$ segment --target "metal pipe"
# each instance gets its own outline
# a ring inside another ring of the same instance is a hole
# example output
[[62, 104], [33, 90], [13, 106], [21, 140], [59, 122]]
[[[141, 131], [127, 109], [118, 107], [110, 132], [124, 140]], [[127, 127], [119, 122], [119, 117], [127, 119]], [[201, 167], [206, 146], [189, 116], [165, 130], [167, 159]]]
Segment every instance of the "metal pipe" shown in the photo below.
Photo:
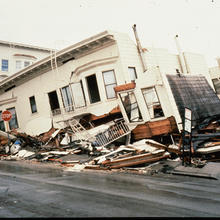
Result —
[[137, 46], [138, 51], [140, 55], [141, 61], [143, 68], [144, 72], [147, 71], [147, 67], [144, 55], [144, 52], [139, 39], [136, 28], [136, 24], [135, 24], [132, 26], [136, 40]]
[[186, 64], [184, 59], [183, 54], [181, 50], [180, 45], [178, 39], [178, 35], [176, 35], [175, 38], [175, 40], [177, 48], [179, 55], [180, 60], [180, 64], [182, 68], [182, 72], [185, 73], [187, 73], [187, 69]]

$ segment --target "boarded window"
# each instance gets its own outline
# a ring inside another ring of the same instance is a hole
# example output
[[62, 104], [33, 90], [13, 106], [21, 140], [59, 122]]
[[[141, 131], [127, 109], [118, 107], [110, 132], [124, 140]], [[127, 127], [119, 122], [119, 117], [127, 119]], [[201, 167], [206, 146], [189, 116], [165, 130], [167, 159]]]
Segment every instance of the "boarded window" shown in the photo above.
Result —
[[11, 112], [12, 116], [11, 120], [9, 122], [9, 126], [10, 130], [15, 129], [19, 128], [18, 127], [18, 124], [16, 112], [15, 108], [9, 108], [11, 109], [6, 109]]
[[61, 113], [60, 109], [59, 100], [58, 102], [57, 92], [55, 91], [51, 91], [53, 92], [48, 93], [49, 101], [53, 116], [54, 115], [59, 114]]
[[37, 108], [35, 98], [34, 96], [33, 96], [29, 98], [31, 109], [32, 114], [33, 113], [37, 112]]
[[128, 69], [131, 81], [135, 81], [136, 78], [137, 80], [137, 76], [135, 67], [128, 67]]
[[81, 82], [71, 84], [71, 86], [73, 97], [75, 109], [76, 108], [87, 106], [86, 105], [84, 93], [83, 86], [82, 87], [82, 82], [80, 81]]
[[117, 84], [116, 83], [115, 75], [113, 70], [109, 70], [111, 71], [107, 71], [103, 72], [103, 77], [106, 90], [106, 94], [108, 99], [115, 98], [116, 96], [114, 89], [114, 88]]
[[162, 117], [164, 116], [163, 109], [162, 111], [161, 105], [158, 98], [155, 88], [151, 87], [152, 88], [148, 88], [142, 89], [142, 92], [147, 106], [151, 119], [155, 118]]
[[73, 106], [72, 97], [71, 95], [69, 86], [65, 86], [67, 87], [63, 87], [61, 90], [63, 100], [63, 104], [65, 109], [65, 111], [70, 112], [68, 111], [73, 111]]
[[5, 127], [4, 122], [2, 119], [2, 111], [0, 111], [0, 130], [5, 131]]
[[141, 113], [139, 109], [138, 104], [136, 100], [136, 98], [133, 92], [123, 92], [125, 93], [120, 93], [119, 95], [123, 104], [125, 110], [128, 118], [130, 122], [136, 122], [144, 120], [142, 118], [142, 117]]
[[90, 99], [90, 103], [95, 103], [100, 101], [100, 97], [99, 93], [98, 86], [96, 78], [96, 76], [94, 73], [93, 75], [86, 77], [87, 84], [88, 88], [89, 97]]

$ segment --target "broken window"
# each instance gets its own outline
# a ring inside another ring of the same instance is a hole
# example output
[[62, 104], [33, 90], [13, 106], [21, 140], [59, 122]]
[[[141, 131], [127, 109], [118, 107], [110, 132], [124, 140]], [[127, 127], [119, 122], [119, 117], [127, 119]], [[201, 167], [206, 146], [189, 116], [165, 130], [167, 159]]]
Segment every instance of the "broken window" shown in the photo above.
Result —
[[213, 82], [214, 87], [217, 94], [220, 94], [220, 79], [216, 79], [218, 78], [212, 80]]
[[53, 92], [48, 93], [49, 101], [52, 112], [53, 115], [60, 114], [61, 114], [59, 103], [57, 95], [57, 92], [55, 91], [51, 91]]
[[11, 120], [9, 122], [9, 127], [11, 131], [13, 128], [16, 129], [18, 128], [18, 123], [16, 113], [16, 111], [14, 107], [12, 108], [6, 109], [11, 112], [12, 116]]
[[83, 88], [82, 81], [81, 81], [77, 83], [72, 83], [71, 86], [73, 96], [74, 104], [75, 108], [83, 107], [86, 106], [85, 97]]
[[133, 92], [131, 91], [129, 92], [124, 92], [119, 94], [120, 97], [122, 102], [128, 118], [130, 122], [135, 122], [144, 120], [142, 118], [142, 117], [141, 113], [139, 109], [138, 104], [136, 100], [136, 98]]
[[37, 112], [37, 110], [35, 98], [34, 96], [33, 96], [29, 98], [31, 109], [32, 114], [33, 113]]
[[65, 86], [67, 87], [63, 87], [61, 90], [63, 100], [63, 104], [65, 109], [65, 111], [70, 112], [68, 111], [73, 111], [73, 106], [72, 97], [71, 95], [69, 86]]
[[0, 111], [0, 130], [5, 131], [5, 127], [4, 122], [2, 118], [2, 111]]
[[147, 106], [151, 119], [161, 117], [165, 116], [164, 115], [160, 102], [157, 95], [156, 91], [154, 87], [150, 87], [152, 88], [148, 88], [142, 89], [142, 92]]
[[115, 86], [117, 85], [114, 72], [113, 70], [109, 70], [111, 71], [107, 71], [103, 72], [103, 76], [106, 92], [107, 97], [108, 99], [115, 98], [116, 96], [114, 89]]
[[128, 67], [128, 69], [131, 81], [135, 81], [136, 78], [137, 80], [137, 76], [135, 67]]
[[86, 77], [87, 84], [88, 90], [90, 101], [90, 103], [95, 103], [100, 101], [100, 97], [97, 83], [96, 76], [94, 73], [93, 75]]

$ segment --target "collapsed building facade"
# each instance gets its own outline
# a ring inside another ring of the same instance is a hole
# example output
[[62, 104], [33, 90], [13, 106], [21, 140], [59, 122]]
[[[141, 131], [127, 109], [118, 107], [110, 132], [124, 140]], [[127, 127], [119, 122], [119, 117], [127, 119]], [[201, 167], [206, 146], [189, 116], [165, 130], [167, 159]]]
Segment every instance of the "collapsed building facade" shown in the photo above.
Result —
[[71, 128], [75, 139], [84, 139], [96, 141], [98, 146], [104, 146], [124, 136], [135, 141], [147, 138], [162, 138], [166, 141], [175, 143], [173, 135], [180, 141], [180, 134], [183, 129], [184, 107], [192, 108], [194, 120], [193, 126], [197, 126], [207, 118], [218, 119], [220, 102], [213, 89], [212, 83], [208, 74], [208, 69], [201, 55], [188, 53], [182, 54], [180, 50], [178, 55], [170, 54], [166, 49], [142, 48], [136, 34], [137, 45], [125, 34], [107, 31], [101, 33], [62, 50], [54, 53], [0, 82], [0, 114], [5, 110], [9, 110], [12, 114], [12, 118], [9, 122], [9, 126], [0, 118], [0, 129], [4, 131], [15, 130], [34, 136], [39, 135], [50, 130], [52, 127], [59, 130], [67, 127]]

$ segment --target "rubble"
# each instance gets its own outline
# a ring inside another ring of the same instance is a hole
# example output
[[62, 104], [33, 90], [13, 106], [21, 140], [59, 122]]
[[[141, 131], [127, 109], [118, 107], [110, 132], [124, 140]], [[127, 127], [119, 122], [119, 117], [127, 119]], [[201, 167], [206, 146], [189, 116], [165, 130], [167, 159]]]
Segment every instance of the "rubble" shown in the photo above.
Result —
[[[52, 128], [48, 131], [37, 136], [31, 136], [24, 133], [20, 133], [14, 130], [9, 133], [3, 132], [0, 133], [0, 150], [1, 160], [25, 160], [52, 163], [62, 166], [67, 170], [80, 171], [86, 169], [111, 171], [116, 170], [128, 172], [134, 172], [143, 174], [148, 173], [152, 175], [158, 172], [168, 173], [169, 167], [162, 165], [164, 161], [181, 161], [182, 157], [182, 134], [174, 134], [167, 142], [167, 137], [159, 136], [153, 139], [142, 139], [138, 141], [132, 141], [128, 144], [124, 139], [124, 144], [118, 145], [117, 141], [125, 136], [130, 134], [130, 130], [122, 129], [124, 125], [120, 124], [120, 129], [116, 126], [118, 122], [112, 121], [108, 123], [94, 128], [84, 129], [81, 127], [80, 131], [76, 131], [76, 124], [62, 129], [58, 129]], [[192, 142], [188, 145], [193, 149], [191, 163], [191, 167], [202, 168], [209, 161], [220, 161], [220, 142], [219, 121], [213, 121], [193, 131], [192, 138]], [[185, 149], [186, 154], [185, 159], [187, 161], [187, 153], [189, 150]], [[156, 169], [154, 167], [161, 167]]]

